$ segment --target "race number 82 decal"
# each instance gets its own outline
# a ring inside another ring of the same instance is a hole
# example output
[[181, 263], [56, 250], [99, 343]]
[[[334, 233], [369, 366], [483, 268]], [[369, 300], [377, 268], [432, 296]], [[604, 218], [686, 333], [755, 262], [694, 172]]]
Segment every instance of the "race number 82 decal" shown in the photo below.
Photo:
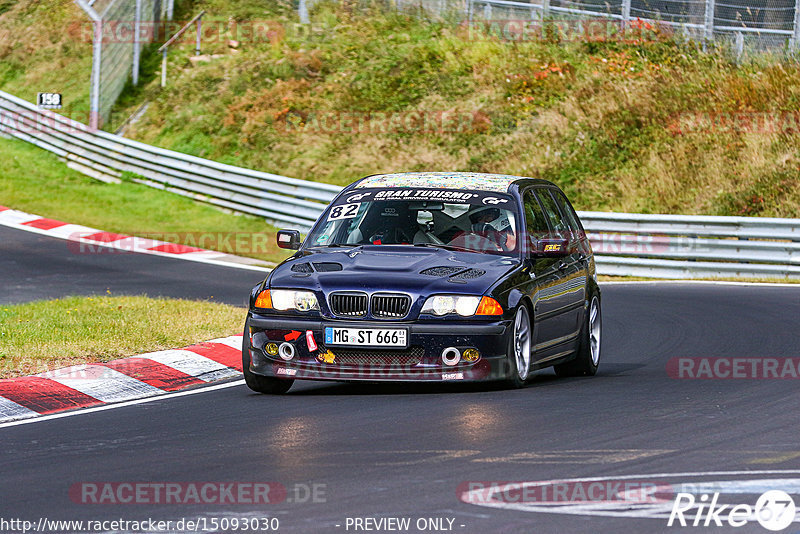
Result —
[[328, 218], [329, 221], [355, 218], [357, 216], [361, 203], [350, 203], [352, 204], [337, 205], [332, 208]]

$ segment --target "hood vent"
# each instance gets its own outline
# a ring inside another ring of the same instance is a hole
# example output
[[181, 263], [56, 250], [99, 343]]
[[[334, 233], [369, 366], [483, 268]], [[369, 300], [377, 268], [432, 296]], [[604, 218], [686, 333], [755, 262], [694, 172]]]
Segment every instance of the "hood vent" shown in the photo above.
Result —
[[296, 263], [291, 266], [291, 272], [310, 273], [314, 272], [309, 263]]
[[334, 272], [341, 271], [344, 269], [340, 263], [330, 262], [313, 262], [314, 269], [318, 272]]
[[332, 262], [315, 262], [312, 264], [306, 262], [302, 263], [296, 263], [291, 266], [291, 271], [295, 272], [308, 274], [315, 272], [333, 272], [342, 271], [343, 267], [340, 263]]
[[455, 275], [450, 277], [449, 281], [463, 281], [477, 278], [483, 276], [487, 272], [480, 269], [470, 268]]
[[439, 266], [437, 267], [433, 267], [422, 270], [420, 274], [439, 277], [449, 276], [464, 270], [464, 267], [446, 266]]

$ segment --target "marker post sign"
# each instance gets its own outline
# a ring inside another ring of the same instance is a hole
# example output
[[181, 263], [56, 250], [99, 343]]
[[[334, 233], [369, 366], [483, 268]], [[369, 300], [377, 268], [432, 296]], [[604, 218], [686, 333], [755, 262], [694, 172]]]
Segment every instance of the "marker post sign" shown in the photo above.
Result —
[[37, 106], [41, 109], [62, 109], [62, 95], [59, 93], [48, 93], [39, 92], [37, 95]]

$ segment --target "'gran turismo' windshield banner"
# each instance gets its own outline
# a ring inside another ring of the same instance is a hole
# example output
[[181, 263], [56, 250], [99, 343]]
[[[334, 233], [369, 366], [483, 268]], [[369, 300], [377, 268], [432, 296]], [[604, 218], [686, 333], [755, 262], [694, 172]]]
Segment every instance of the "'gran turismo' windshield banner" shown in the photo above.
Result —
[[361, 191], [339, 197], [334, 203], [334, 205], [365, 201], [440, 201], [450, 203], [477, 204], [508, 207], [511, 203], [511, 199], [506, 195], [483, 191], [472, 191], [441, 189], [411, 188], [387, 188], [385, 189], [374, 189]]

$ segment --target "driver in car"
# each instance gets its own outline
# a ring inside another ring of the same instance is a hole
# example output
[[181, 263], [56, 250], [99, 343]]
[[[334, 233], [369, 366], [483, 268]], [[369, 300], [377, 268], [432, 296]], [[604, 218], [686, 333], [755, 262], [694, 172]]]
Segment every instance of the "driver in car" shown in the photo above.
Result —
[[501, 214], [500, 208], [491, 207], [479, 210], [469, 216], [471, 224], [471, 228], [472, 232], [491, 241], [505, 251], [513, 250], [515, 247], [515, 243], [509, 243], [510, 239], [513, 235], [509, 232], [510, 228], [508, 221], [504, 221], [505, 227], [499, 230], [490, 224], [498, 219]]

